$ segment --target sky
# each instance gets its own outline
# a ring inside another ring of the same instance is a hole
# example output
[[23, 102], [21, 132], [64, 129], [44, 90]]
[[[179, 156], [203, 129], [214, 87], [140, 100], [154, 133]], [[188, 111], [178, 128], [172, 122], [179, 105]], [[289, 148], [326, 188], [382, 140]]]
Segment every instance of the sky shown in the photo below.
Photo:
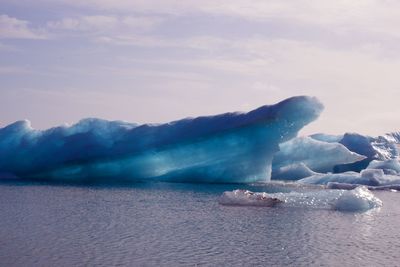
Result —
[[305, 0], [232, 0], [228, 1], [212, 0], [192, 1], [152, 0], [0, 0], [0, 128], [20, 119], [29, 119], [34, 128], [42, 129], [66, 123], [74, 123], [85, 117], [95, 117], [141, 123], [166, 122], [186, 117], [216, 114], [232, 111], [247, 111], [266, 104], [272, 104], [294, 95], [309, 95], [318, 97], [326, 107], [321, 117], [303, 130], [303, 134], [322, 132], [334, 134], [349, 132], [377, 135], [400, 130], [400, 1], [390, 0], [337, 1]]

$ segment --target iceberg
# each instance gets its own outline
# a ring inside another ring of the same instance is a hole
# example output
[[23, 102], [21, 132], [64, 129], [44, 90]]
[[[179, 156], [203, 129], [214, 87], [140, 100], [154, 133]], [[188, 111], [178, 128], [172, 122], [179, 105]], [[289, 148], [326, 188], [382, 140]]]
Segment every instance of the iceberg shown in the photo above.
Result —
[[349, 171], [354, 171], [359, 172], [367, 167], [371, 161], [376, 160], [384, 161], [396, 158], [399, 156], [398, 144], [396, 142], [395, 134], [391, 135], [387, 135], [376, 137], [365, 136], [360, 134], [352, 133], [346, 133], [340, 141], [340, 143], [347, 147], [351, 151], [357, 153], [366, 157], [364, 160], [357, 162], [349, 164], [340, 164], [335, 167], [333, 171], [337, 173]]
[[[305, 170], [304, 166], [298, 164], [303, 164], [313, 171], [326, 173], [327, 172], [332, 172], [335, 166], [339, 164], [344, 164], [356, 162], [365, 159], [366, 157], [351, 151], [341, 144], [321, 141], [316, 140], [310, 137], [297, 137], [280, 145], [280, 151], [275, 154], [273, 162], [273, 178], [281, 176], [282, 168], [294, 165], [298, 166], [297, 169], [305, 174], [311, 174], [310, 172]], [[306, 176], [301, 177], [300, 172], [297, 176], [298, 177], [302, 178]]]
[[85, 119], [72, 126], [65, 125], [41, 131], [33, 129], [28, 121], [20, 121], [0, 129], [0, 173], [27, 179], [80, 182], [124, 182], [153, 180], [184, 182], [236, 183], [257, 182], [265, 182], [270, 180], [271, 164], [274, 153], [279, 150], [279, 144], [294, 138], [300, 129], [317, 118], [324, 107], [316, 98], [303, 96], [289, 98], [274, 105], [263, 106], [247, 113], [229, 113], [213, 116], [184, 119], [164, 124], [148, 124], [140, 125], [117, 121], [108, 121], [96, 119]]
[[375, 160], [371, 161], [367, 167], [367, 169], [382, 169], [385, 174], [396, 175], [400, 175], [400, 161], [397, 159], [392, 159], [384, 161]]

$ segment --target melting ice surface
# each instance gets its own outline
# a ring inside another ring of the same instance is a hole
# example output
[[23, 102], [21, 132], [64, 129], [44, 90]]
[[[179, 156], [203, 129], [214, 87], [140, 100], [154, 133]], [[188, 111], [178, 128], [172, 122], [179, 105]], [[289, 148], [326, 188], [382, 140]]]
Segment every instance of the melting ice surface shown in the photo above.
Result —
[[278, 204], [284, 202], [276, 198], [270, 197], [267, 193], [263, 192], [259, 193], [255, 193], [248, 190], [242, 190], [238, 189], [233, 191], [227, 191], [223, 193], [218, 202], [223, 205], [229, 205], [252, 206], [259, 206], [272, 207]]
[[366, 188], [361, 186], [352, 190], [343, 192], [343, 194], [335, 201], [333, 206], [335, 210], [344, 211], [365, 211], [373, 208], [377, 208], [382, 206], [382, 201], [376, 197]]
[[218, 202], [223, 205], [250, 206], [257, 206], [272, 207], [277, 206], [303, 208], [332, 209], [334, 210], [352, 212], [363, 212], [374, 208], [378, 208], [382, 206], [382, 201], [376, 197], [365, 187], [360, 186], [352, 190], [311, 190], [307, 192], [274, 193], [270, 194], [263, 192], [256, 193], [246, 190], [241, 190], [227, 191], [223, 193]]
[[261, 107], [247, 113], [228, 113], [215, 116], [190, 118], [159, 125], [138, 125], [115, 121], [111, 122], [97, 119], [86, 119], [70, 127], [62, 126], [42, 131], [34, 130], [27, 121], [20, 121], [0, 129], [0, 176], [6, 177], [87, 182], [113, 182], [147, 180], [181, 181], [190, 182], [255, 182], [270, 180], [271, 164], [274, 153], [279, 150], [279, 144], [295, 137], [301, 128], [317, 118], [324, 107], [316, 98], [303, 96], [290, 98], [275, 105]]

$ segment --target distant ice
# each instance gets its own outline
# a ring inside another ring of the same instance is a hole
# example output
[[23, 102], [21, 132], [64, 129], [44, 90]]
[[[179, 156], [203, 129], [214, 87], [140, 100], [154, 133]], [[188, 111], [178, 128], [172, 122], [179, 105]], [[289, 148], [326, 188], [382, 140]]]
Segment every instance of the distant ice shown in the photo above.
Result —
[[381, 161], [375, 160], [371, 161], [367, 167], [367, 169], [381, 169], [383, 170], [385, 174], [396, 175], [400, 175], [400, 163], [398, 159], [389, 159], [391, 160]]
[[335, 165], [356, 162], [365, 159], [365, 157], [349, 150], [341, 144], [337, 143], [330, 143], [322, 141], [319, 141], [309, 137], [298, 137], [284, 143], [280, 144], [280, 151], [275, 154], [273, 162], [273, 171], [289, 165], [304, 163], [303, 164], [313, 171], [318, 172], [332, 172]]
[[311, 138], [319, 141], [331, 143], [336, 143], [340, 142], [340, 141], [343, 137], [343, 135], [333, 135], [321, 133], [316, 133], [318, 134], [313, 134], [309, 136]]
[[299, 183], [310, 184], [319, 184], [326, 185], [329, 183], [336, 183], [351, 184], [373, 186], [379, 186], [400, 185], [400, 176], [394, 175], [385, 175], [382, 169], [366, 169], [360, 172], [362, 173], [354, 172], [349, 172], [333, 174], [330, 173], [326, 174], [319, 174], [304, 178], [298, 181]]
[[288, 165], [280, 167], [274, 166], [273, 164], [272, 175], [272, 179], [285, 180], [297, 180], [314, 175], [318, 174], [309, 168], [302, 162], [298, 162], [300, 163], [295, 163]]
[[384, 136], [375, 137], [365, 136], [360, 134], [354, 133], [346, 133], [340, 142], [350, 150], [361, 155], [365, 155], [366, 159], [361, 161], [349, 164], [343, 164], [336, 166], [334, 171], [336, 172], [355, 171], [359, 172], [367, 167], [369, 163], [373, 160], [378, 160], [383, 161], [397, 158], [399, 156], [398, 145], [395, 138], [386, 135]]

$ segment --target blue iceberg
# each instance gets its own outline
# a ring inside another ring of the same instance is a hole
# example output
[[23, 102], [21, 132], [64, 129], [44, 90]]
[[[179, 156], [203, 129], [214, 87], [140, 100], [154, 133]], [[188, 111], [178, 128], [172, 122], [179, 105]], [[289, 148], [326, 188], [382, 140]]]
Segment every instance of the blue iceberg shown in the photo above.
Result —
[[400, 164], [399, 160], [395, 159], [389, 159], [391, 160], [381, 161], [375, 160], [371, 161], [367, 167], [367, 169], [382, 169], [385, 174], [394, 175], [400, 175]]
[[302, 162], [298, 163], [295, 163], [283, 166], [275, 166], [273, 160], [273, 166], [272, 170], [271, 179], [280, 180], [297, 180], [318, 174], [318, 173], [313, 171], [307, 166]]
[[366, 158], [366, 157], [350, 151], [346, 147], [339, 143], [320, 141], [310, 137], [297, 137], [280, 145], [280, 151], [276, 153], [273, 160], [273, 165], [272, 178], [293, 180], [312, 175], [312, 171], [325, 173], [328, 172], [332, 172], [335, 166], [341, 164], [345, 164], [357, 162]]
[[33, 129], [28, 121], [20, 121], [0, 129], [0, 177], [15, 177], [41, 180], [83, 182], [116, 182], [154, 180], [182, 182], [211, 182], [220, 183], [269, 181], [273, 154], [279, 150], [279, 144], [294, 138], [302, 127], [316, 119], [324, 107], [316, 98], [301, 96], [287, 99], [274, 105], [264, 106], [247, 113], [228, 113], [220, 115], [185, 119], [163, 124], [151, 124], [139, 125], [116, 121], [108, 121], [96, 119], [85, 119], [72, 126], [62, 126], [42, 131]]
[[357, 153], [366, 157], [365, 159], [354, 163], [348, 164], [340, 164], [334, 167], [334, 172], [339, 173], [349, 171], [354, 171], [359, 172], [364, 169], [366, 169], [371, 161], [375, 160], [384, 161], [397, 158], [399, 156], [398, 145], [396, 138], [397, 135], [395, 133], [391, 135], [387, 135], [376, 137], [365, 136], [360, 134], [354, 133], [346, 133], [340, 141], [340, 143], [346, 147], [351, 151]]

